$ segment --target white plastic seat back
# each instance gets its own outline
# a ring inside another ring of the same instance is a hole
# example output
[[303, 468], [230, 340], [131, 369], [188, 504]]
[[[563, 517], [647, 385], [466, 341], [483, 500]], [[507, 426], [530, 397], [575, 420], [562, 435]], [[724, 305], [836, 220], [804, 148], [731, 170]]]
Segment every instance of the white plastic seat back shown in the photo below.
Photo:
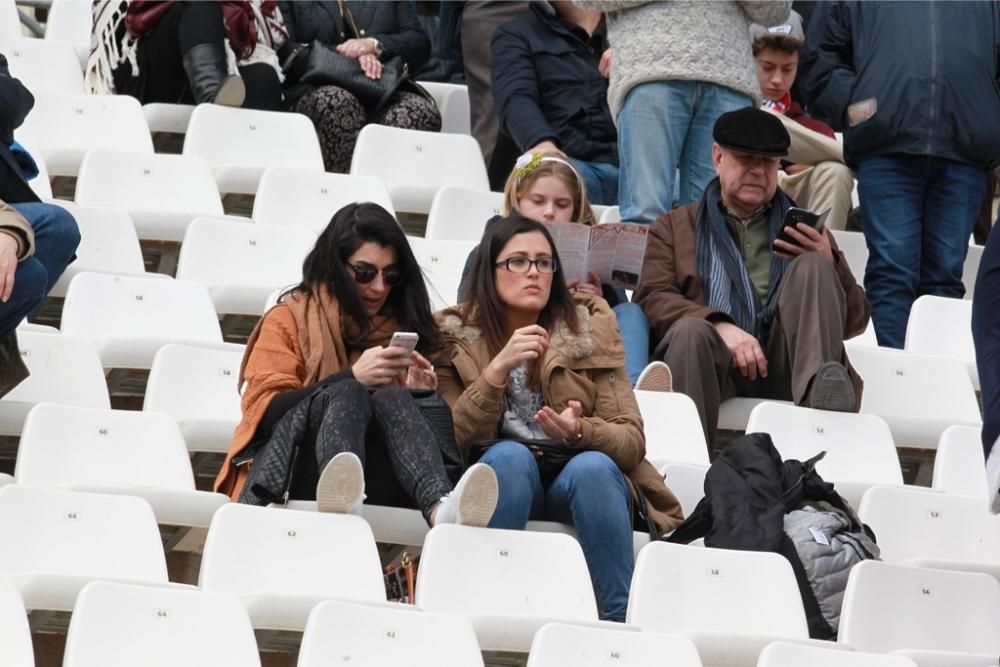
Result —
[[89, 53], [93, 20], [91, 8], [91, 3], [78, 0], [53, 0], [46, 22], [44, 35], [45, 39], [53, 40], [68, 43], [72, 45], [77, 54], [81, 67], [85, 67]]
[[848, 265], [858, 285], [864, 285], [864, 275], [868, 258], [868, 250], [866, 240], [863, 233], [841, 230], [830, 230], [840, 250], [848, 261]]
[[973, 300], [975, 283], [984, 250], [984, 246], [970, 243], [965, 261], [962, 279], [966, 289], [964, 299]]
[[10, 577], [0, 573], [0, 660], [5, 666], [16, 667], [35, 667], [31, 634], [23, 601], [19, 591], [14, 581]]
[[19, 435], [28, 412], [36, 403], [49, 402], [95, 408], [110, 408], [108, 390], [100, 358], [93, 343], [85, 338], [60, 333], [40, 333], [18, 330], [17, 335], [22, 357], [31, 374], [0, 400], [0, 435]]
[[73, 276], [84, 271], [151, 277], [161, 276], [167, 278], [165, 274], [146, 274], [139, 240], [129, 214], [122, 209], [83, 207], [69, 202], [57, 201], [58, 205], [66, 209], [74, 216], [80, 231], [81, 241], [76, 251], [76, 258], [65, 270], [50, 293], [51, 296], [64, 297]]
[[307, 228], [256, 224], [247, 224], [208, 218], [195, 218], [187, 228], [178, 261], [177, 278], [194, 280], [207, 288], [218, 313], [261, 315], [267, 298], [275, 288], [301, 280], [302, 262], [315, 244], [316, 235]]
[[429, 240], [418, 237], [407, 236], [407, 239], [423, 273], [430, 299], [432, 311], [456, 305], [458, 301], [458, 291], [462, 273], [468, 255], [475, 249], [478, 242]]
[[483, 662], [476, 637], [469, 622], [460, 616], [425, 612], [408, 605], [357, 604], [341, 601], [326, 601], [317, 605], [311, 613], [303, 635], [297, 667], [325, 667], [334, 660], [355, 665], [406, 665], [410, 667], [481, 667]]
[[981, 424], [980, 410], [971, 381], [964, 365], [955, 358], [917, 354], [895, 350], [849, 346], [848, 351], [851, 363], [864, 381], [861, 413], [879, 415], [888, 423], [896, 446], [935, 448], [944, 429], [954, 424], [977, 426]]
[[988, 490], [980, 428], [967, 426], [950, 426], [942, 434], [935, 456], [932, 483], [932, 488], [949, 493], [986, 497]]
[[105, 582], [93, 582], [81, 591], [71, 619], [67, 636], [63, 667], [129, 667], [139, 664], [153, 667], [237, 665], [259, 667], [260, 661], [255, 637], [247, 615], [238, 598], [230, 594], [186, 589], [147, 587]]
[[808, 629], [805, 614], [793, 571], [785, 558], [775, 553], [726, 550], [653, 542], [641, 551], [636, 563], [630, 593], [627, 622], [639, 626], [644, 632], [711, 632], [796, 638], [808, 638]]
[[972, 315], [972, 301], [968, 299], [955, 299], [926, 295], [917, 298], [911, 308], [907, 325], [904, 348], [908, 352], [955, 357], [965, 364], [975, 388], [979, 389], [979, 378], [977, 369], [971, 323]]
[[93, 339], [105, 368], [149, 368], [156, 351], [165, 344], [173, 342], [221, 347], [224, 342], [212, 302], [206, 289], [197, 282], [186, 280], [167, 280], [88, 273], [82, 273], [74, 277], [68, 289], [62, 316], [62, 332]]
[[271, 167], [265, 171], [261, 179], [254, 202], [252, 218], [254, 222], [277, 225], [292, 225], [306, 227], [318, 234], [326, 228], [336, 212], [349, 203], [370, 201], [378, 204], [395, 216], [394, 208], [387, 189], [380, 179], [370, 176], [347, 175], [281, 167]]
[[76, 176], [87, 150], [98, 148], [153, 154], [153, 147], [150, 132], [138, 100], [128, 95], [97, 95], [44, 92], [37, 92], [35, 96], [35, 104], [18, 133], [25, 132], [32, 138], [35, 149], [40, 151], [51, 176]]
[[704, 483], [709, 465], [674, 463], [668, 463], [661, 468], [665, 478], [665, 482], [670, 490], [678, 499], [685, 517], [689, 516], [704, 496]]
[[397, 211], [427, 212], [436, 191], [446, 185], [470, 190], [489, 191], [489, 180], [478, 143], [470, 136], [417, 131], [370, 124], [361, 129], [354, 151], [350, 173], [379, 177], [387, 186]]
[[53, 199], [53, 194], [49, 174], [44, 160], [41, 151], [35, 148], [34, 138], [25, 133], [18, 132], [16, 139], [21, 145], [32, 157], [38, 169], [38, 173], [35, 177], [28, 181], [29, 186], [38, 198], [43, 201], [49, 201]]
[[877, 486], [869, 489], [864, 495], [858, 511], [861, 519], [872, 528], [876, 536], [882, 559], [893, 563], [911, 559], [936, 559], [991, 563], [1000, 563], [1000, 516], [989, 514], [984, 496], [966, 496], [944, 493], [917, 487], [891, 487]]
[[618, 206], [609, 206], [600, 214], [599, 224], [605, 224], [621, 222], [620, 210]]
[[853, 346], [878, 347], [877, 337], [875, 331], [873, 320], [870, 320], [864, 331], [860, 334], [849, 339], [845, 340], [845, 344]]
[[678, 635], [645, 633], [591, 628], [558, 623], [551, 623], [542, 627], [536, 634], [531, 647], [526, 667], [545, 667], [557, 665], [571, 665], [575, 667], [604, 667], [610, 664], [622, 667], [645, 667], [651, 665], [669, 665], [673, 667], [701, 667], [702, 663], [696, 648], [690, 640]]
[[709, 462], [708, 450], [703, 429], [693, 400], [686, 395], [678, 392], [665, 392], [636, 390], [635, 394], [643, 419], [648, 459], [659, 467], [668, 462], [697, 464], [707, 466]]
[[0, 487], [0, 525], [4, 526], [5, 548], [0, 551], [0, 571], [16, 578], [28, 609], [49, 609], [69, 611], [80, 588], [90, 580], [107, 579], [162, 584], [169, 580], [159, 530], [151, 507], [145, 500], [135, 497], [41, 489], [14, 484]]
[[200, 588], [243, 594], [298, 595], [385, 602], [385, 590], [381, 567], [373, 535], [367, 523], [357, 516], [257, 507], [232, 503], [221, 508], [214, 517], [206, 540], [199, 578]]
[[995, 631], [1000, 623], [1000, 582], [986, 574], [907, 567], [874, 561], [862, 561], [851, 570], [844, 597], [838, 640], [860, 651], [883, 653], [901, 649], [949, 651], [997, 656], [1000, 652], [1000, 636]]
[[143, 111], [152, 133], [166, 133], [185, 134], [191, 116], [196, 105], [165, 103], [148, 103], [143, 105]]
[[223, 209], [217, 186], [207, 162], [199, 156], [152, 154], [95, 149], [88, 152], [82, 161], [76, 187], [75, 202], [83, 206], [106, 207], [125, 209], [131, 214], [139, 237], [143, 239], [181, 241], [187, 224], [194, 218], [200, 216], [223, 216]]
[[59, 41], [29, 38], [0, 33], [0, 52], [6, 56], [11, 76], [20, 80], [33, 95], [43, 92], [55, 92], [79, 94], [84, 93], [84, 80], [77, 53], [71, 44]]
[[145, 393], [143, 410], [166, 412], [175, 418], [190, 451], [213, 451], [225, 453], [229, 447], [234, 429], [242, 417], [237, 382], [243, 352], [237, 348], [230, 350], [219, 350], [172, 344], [161, 347], [154, 357]]
[[0, 0], [0, 35], [22, 36], [21, 26], [17, 8], [14, 0]]
[[168, 414], [125, 410], [95, 409], [43, 403], [33, 408], [26, 419], [18, 452], [15, 473], [16, 483], [34, 487], [57, 488], [64, 485], [113, 485], [166, 488], [192, 491], [196, 488], [188, 453], [176, 423]]
[[467, 86], [458, 84], [422, 81], [418, 83], [425, 88], [434, 98], [440, 112], [442, 121], [441, 132], [467, 135], [471, 135], [471, 120], [469, 95]]
[[810, 646], [786, 642], [775, 642], [767, 646], [761, 653], [756, 667], [917, 667], [916, 663], [904, 656], [894, 655], [884, 655]]
[[425, 238], [429, 240], [450, 240], [479, 242], [484, 232], [487, 221], [494, 216], [502, 215], [503, 201], [504, 197], [503, 193], [475, 191], [451, 187], [442, 187], [434, 196], [428, 216]]
[[197, 105], [191, 115], [184, 141], [183, 154], [203, 156], [212, 168], [221, 192], [255, 193], [261, 176], [265, 169], [276, 166], [323, 171], [324, 165], [318, 139], [312, 122], [303, 114], [235, 108], [211, 104]]

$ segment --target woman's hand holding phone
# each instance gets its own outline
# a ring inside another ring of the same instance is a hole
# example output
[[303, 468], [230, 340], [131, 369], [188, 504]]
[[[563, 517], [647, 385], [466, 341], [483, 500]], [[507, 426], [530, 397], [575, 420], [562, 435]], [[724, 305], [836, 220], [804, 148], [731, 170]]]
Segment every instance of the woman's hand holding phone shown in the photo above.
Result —
[[407, 373], [411, 363], [411, 352], [403, 347], [389, 345], [385, 347], [378, 346], [367, 349], [353, 365], [352, 370], [355, 378], [358, 382], [367, 387], [383, 387], [398, 381], [400, 374]]
[[405, 384], [406, 388], [417, 390], [436, 390], [438, 382], [433, 366], [429, 360], [428, 360], [419, 353], [414, 351], [411, 354], [410, 358], [412, 362], [408, 369]]

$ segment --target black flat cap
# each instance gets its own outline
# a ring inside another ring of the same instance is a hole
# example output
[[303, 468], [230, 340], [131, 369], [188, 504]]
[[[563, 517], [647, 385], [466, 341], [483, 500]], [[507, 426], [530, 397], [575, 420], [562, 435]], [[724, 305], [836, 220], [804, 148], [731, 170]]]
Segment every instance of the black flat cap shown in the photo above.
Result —
[[724, 148], [745, 153], [776, 157], [786, 157], [790, 143], [790, 137], [780, 120], [771, 113], [751, 107], [747, 107], [738, 110], [725, 113], [719, 117], [713, 128], [713, 138], [718, 145]]

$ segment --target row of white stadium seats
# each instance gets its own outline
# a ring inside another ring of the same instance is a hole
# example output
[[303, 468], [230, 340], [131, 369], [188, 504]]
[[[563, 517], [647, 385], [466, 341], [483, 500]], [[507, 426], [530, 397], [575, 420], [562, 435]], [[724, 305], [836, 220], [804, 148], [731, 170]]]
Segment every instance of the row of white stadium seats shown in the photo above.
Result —
[[[655, 542], [642, 549], [636, 561], [625, 626], [600, 623], [588, 570], [579, 543], [565, 535], [443, 525], [429, 530], [423, 545], [414, 602], [425, 612], [462, 616], [471, 626], [468, 644], [484, 651], [528, 652], [539, 628], [552, 621], [587, 627], [685, 635], [705, 665], [753, 665], [768, 644], [779, 639], [816, 647], [855, 649], [880, 653], [903, 651], [919, 664], [976, 664], [961, 654], [998, 655], [1000, 640], [992, 630], [1000, 620], [1000, 582], [989, 574], [865, 561], [851, 570], [840, 618], [839, 644], [810, 640], [802, 601], [791, 565], [780, 554], [723, 550]], [[385, 591], [374, 535], [360, 517], [227, 504], [215, 513], [208, 533], [197, 586], [201, 592], [230, 594], [230, 609], [244, 608], [241, 625], [259, 630], [307, 632], [318, 604], [330, 599], [385, 604]], [[35, 489], [13, 485], [0, 488], [0, 519], [7, 547], [0, 554], [0, 572], [15, 583], [2, 586], [5, 610], [20, 596], [24, 609], [68, 612], [86, 607], [90, 582], [104, 580], [158, 586], [150, 590], [191, 592], [191, 588], [169, 583], [153, 512], [145, 501], [133, 497]], [[146, 616], [122, 611], [116, 622], [119, 628], [149, 623], [125, 618]], [[2, 631], [24, 640], [24, 624], [6, 623]], [[74, 645], [74, 624], [86, 622], [86, 613], [72, 620], [67, 651]], [[172, 609], [173, 605], [147, 603], [147, 608]], [[942, 663], [940, 652], [955, 653]]]

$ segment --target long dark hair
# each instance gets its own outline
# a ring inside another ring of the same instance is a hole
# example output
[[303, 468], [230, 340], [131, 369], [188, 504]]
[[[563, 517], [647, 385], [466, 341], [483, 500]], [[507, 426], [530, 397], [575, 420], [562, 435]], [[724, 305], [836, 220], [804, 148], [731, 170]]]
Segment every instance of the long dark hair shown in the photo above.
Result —
[[475, 323], [482, 331], [491, 355], [495, 355], [507, 344], [506, 327], [506, 306], [501, 300], [496, 288], [496, 263], [501, 251], [515, 235], [532, 232], [541, 232], [546, 239], [558, 269], [553, 277], [549, 299], [539, 316], [539, 325], [550, 331], [558, 322], [564, 322], [573, 332], [578, 332], [578, 320], [574, 301], [561, 274], [561, 265], [555, 243], [545, 225], [515, 214], [507, 217], [488, 228], [480, 244], [472, 270], [472, 276], [468, 292], [468, 302], [464, 306], [464, 316], [468, 323]]
[[432, 316], [429, 297], [420, 268], [401, 227], [387, 210], [375, 203], [351, 203], [336, 212], [303, 263], [303, 280], [295, 289], [311, 294], [316, 286], [325, 285], [338, 299], [343, 316], [353, 320], [359, 331], [358, 340], [348, 343], [357, 343], [371, 331], [371, 322], [353, 278], [347, 268], [347, 260], [363, 243], [372, 242], [384, 247], [392, 247], [396, 250], [398, 267], [402, 275], [401, 281], [390, 290], [386, 305], [401, 327], [419, 334], [418, 349], [422, 352], [431, 352], [440, 348], [441, 336]]

